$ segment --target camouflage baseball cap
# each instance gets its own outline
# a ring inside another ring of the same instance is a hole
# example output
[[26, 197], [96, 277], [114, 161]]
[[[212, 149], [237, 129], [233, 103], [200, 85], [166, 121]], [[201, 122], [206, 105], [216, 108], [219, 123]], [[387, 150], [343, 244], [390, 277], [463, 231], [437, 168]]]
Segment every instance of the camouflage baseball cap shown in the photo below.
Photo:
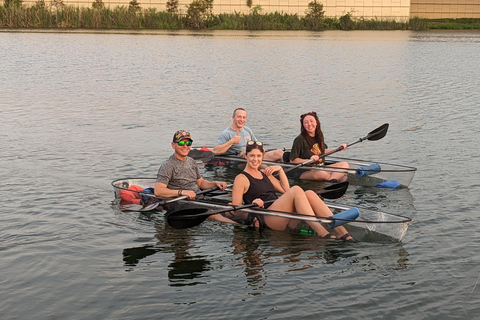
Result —
[[191, 137], [190, 133], [184, 130], [180, 130], [176, 131], [173, 137], [173, 142], [176, 143], [182, 140], [188, 140], [193, 141], [193, 139]]

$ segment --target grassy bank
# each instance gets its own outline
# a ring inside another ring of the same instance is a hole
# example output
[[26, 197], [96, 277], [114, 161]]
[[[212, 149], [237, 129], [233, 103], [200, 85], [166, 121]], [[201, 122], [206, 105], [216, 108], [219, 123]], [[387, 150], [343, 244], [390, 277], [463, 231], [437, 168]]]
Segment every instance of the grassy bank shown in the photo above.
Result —
[[103, 6], [101, 0], [94, 1], [91, 8], [69, 6], [63, 5], [62, 0], [57, 0], [47, 5], [41, 0], [34, 5], [24, 5], [18, 0], [7, 0], [0, 8], [0, 28], [41, 28], [84, 29], [196, 29], [225, 30], [415, 30], [438, 29], [480, 29], [480, 19], [440, 20], [427, 20], [415, 18], [407, 22], [397, 22], [393, 20], [384, 20], [355, 18], [349, 13], [337, 18], [324, 17], [323, 5], [315, 1], [310, 3], [305, 16], [299, 16], [295, 14], [275, 13], [261, 14], [261, 7], [255, 7], [247, 14], [240, 13], [212, 15], [213, 0], [195, 0], [188, 6], [187, 15], [179, 15], [175, 6], [175, 0], [170, 0], [167, 4], [168, 11], [159, 12], [154, 9], [142, 9], [135, 0], [131, 1], [129, 6], [111, 8]]
[[428, 29], [448, 29], [452, 30], [475, 29], [480, 29], [480, 19], [466, 18], [462, 19], [444, 19], [426, 20], [427, 25]]

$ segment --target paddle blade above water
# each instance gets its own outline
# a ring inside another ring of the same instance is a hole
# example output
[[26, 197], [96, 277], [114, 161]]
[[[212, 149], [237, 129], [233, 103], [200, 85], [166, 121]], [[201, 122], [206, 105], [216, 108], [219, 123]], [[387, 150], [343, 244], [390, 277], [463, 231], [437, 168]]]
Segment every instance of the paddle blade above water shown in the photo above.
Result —
[[337, 199], [343, 196], [347, 190], [349, 185], [349, 181], [344, 181], [346, 182], [343, 182], [331, 185], [319, 191], [317, 191], [317, 194], [323, 198], [328, 199]]
[[374, 141], [382, 139], [387, 133], [389, 126], [389, 125], [390, 124], [386, 123], [372, 131], [368, 134], [366, 138], [371, 141]]
[[206, 150], [191, 149], [188, 155], [190, 157], [196, 160], [198, 160], [204, 162], [204, 163], [209, 161], [213, 159], [215, 156], [215, 155], [212, 151]]

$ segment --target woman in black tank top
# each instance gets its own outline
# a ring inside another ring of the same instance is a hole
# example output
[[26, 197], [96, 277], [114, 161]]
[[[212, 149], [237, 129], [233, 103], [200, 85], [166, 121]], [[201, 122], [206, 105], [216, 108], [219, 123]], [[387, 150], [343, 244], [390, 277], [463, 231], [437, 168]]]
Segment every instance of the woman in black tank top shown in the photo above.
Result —
[[[268, 208], [274, 210], [278, 210], [320, 217], [328, 217], [333, 215], [331, 211], [319, 197], [316, 193], [310, 190], [306, 192], [298, 186], [290, 187], [287, 177], [281, 166], [270, 166], [261, 171], [259, 170], [262, 163], [264, 151], [262, 143], [259, 142], [249, 141], [246, 147], [246, 155], [247, 163], [244, 171], [235, 178], [232, 191], [232, 205], [238, 205], [255, 203], [261, 208]], [[281, 231], [294, 229], [300, 220], [281, 217], [258, 214], [256, 216], [260, 224], [260, 227], [264, 227], [275, 230]], [[311, 221], [306, 221], [310, 226], [320, 237], [328, 239], [340, 239], [350, 241], [356, 241], [346, 230], [342, 225], [334, 229], [337, 234], [337, 237], [329, 233], [319, 222]], [[243, 212], [236, 212], [236, 218], [246, 220], [248, 219], [248, 214]], [[272, 175], [278, 173], [278, 179]], [[278, 198], [276, 193], [283, 194]]]

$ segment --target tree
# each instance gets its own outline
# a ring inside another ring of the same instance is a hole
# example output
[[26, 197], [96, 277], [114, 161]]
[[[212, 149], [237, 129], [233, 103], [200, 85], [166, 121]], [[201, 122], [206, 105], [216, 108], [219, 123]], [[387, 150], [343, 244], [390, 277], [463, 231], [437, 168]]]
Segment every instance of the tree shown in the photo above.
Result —
[[191, 4], [187, 6], [187, 13], [186, 20], [189, 27], [196, 29], [200, 29], [204, 28], [206, 20], [212, 15], [213, 7], [213, 0], [194, 0]]
[[324, 13], [323, 8], [323, 4], [318, 2], [315, 0], [314, 1], [309, 3], [306, 12], [305, 20], [310, 27], [310, 28], [314, 30], [318, 30], [322, 28], [323, 27]]

